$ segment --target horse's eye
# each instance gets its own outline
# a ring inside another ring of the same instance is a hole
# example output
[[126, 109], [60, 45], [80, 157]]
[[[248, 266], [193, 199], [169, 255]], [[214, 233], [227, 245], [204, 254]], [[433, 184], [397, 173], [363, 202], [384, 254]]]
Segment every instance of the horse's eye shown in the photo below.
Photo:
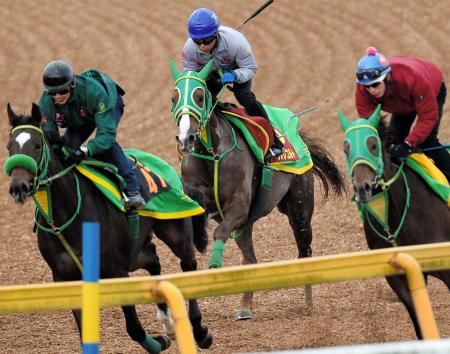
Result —
[[346, 155], [347, 156], [349, 155], [350, 149], [350, 143], [349, 145], [348, 141], [344, 141], [344, 152]]
[[372, 137], [371, 137], [367, 140], [366, 145], [367, 147], [371, 154], [372, 154], [375, 156], [379, 155], [378, 154], [378, 145], [376, 139]]
[[35, 149], [40, 150], [42, 148], [42, 144], [40, 143], [36, 143], [35, 145]]

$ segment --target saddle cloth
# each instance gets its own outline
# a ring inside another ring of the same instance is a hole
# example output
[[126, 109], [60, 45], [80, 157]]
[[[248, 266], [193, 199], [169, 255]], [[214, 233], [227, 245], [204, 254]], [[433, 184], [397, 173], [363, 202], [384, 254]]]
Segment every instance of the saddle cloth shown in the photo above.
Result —
[[[271, 160], [270, 165], [273, 169], [295, 174], [302, 174], [312, 168], [313, 164], [308, 148], [301, 138], [298, 132], [300, 121], [289, 109], [273, 107], [268, 105], [263, 105], [266, 112], [277, 136], [284, 145], [284, 153]], [[264, 118], [251, 116], [247, 115], [244, 109], [239, 107], [227, 109], [222, 111], [226, 119], [242, 133], [258, 162], [264, 163], [264, 157], [273, 142], [273, 138], [270, 125]]]
[[[199, 204], [184, 193], [181, 180], [175, 169], [166, 162], [154, 155], [134, 149], [124, 149], [125, 154], [135, 162], [140, 172], [141, 190], [144, 197], [147, 201], [145, 208], [138, 211], [139, 215], [151, 217], [158, 219], [172, 219], [183, 218], [204, 213], [204, 209]], [[117, 185], [113, 180], [98, 170], [88, 165], [81, 163], [75, 167], [80, 173], [92, 181], [97, 188], [104, 194], [106, 198], [116, 206], [120, 211], [126, 212], [122, 202], [122, 196]]]
[[450, 190], [449, 183], [446, 178], [444, 174], [439, 170], [431, 159], [422, 153], [414, 153], [410, 154], [406, 160], [406, 165], [417, 173], [430, 187], [436, 194], [440, 197], [450, 206]]

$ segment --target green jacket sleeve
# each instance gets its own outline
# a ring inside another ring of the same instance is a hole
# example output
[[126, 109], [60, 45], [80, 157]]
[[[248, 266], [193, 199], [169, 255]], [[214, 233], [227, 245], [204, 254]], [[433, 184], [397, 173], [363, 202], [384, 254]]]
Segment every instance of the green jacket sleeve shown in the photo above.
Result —
[[111, 148], [116, 141], [116, 132], [115, 103], [107, 94], [104, 89], [94, 89], [92, 93], [87, 96], [91, 99], [90, 105], [92, 105], [94, 112], [94, 118], [96, 126], [96, 136], [87, 145], [90, 157], [102, 153]]
[[44, 94], [40, 97], [39, 106], [43, 120], [41, 124], [41, 128], [43, 129], [45, 135], [47, 136], [51, 143], [57, 142], [60, 138], [58, 127], [55, 120], [55, 112], [53, 108], [53, 104], [50, 97], [46, 94]]

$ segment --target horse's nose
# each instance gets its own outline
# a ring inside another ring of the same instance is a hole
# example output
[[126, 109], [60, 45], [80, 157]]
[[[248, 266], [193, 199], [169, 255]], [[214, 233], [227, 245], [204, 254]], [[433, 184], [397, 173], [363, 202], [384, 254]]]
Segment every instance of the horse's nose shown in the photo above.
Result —
[[193, 144], [194, 144], [196, 138], [195, 134], [191, 134], [193, 133], [189, 134], [188, 138], [187, 141], [188, 139], [188, 144], [192, 145]]
[[18, 184], [12, 185], [10, 187], [10, 194], [13, 198], [16, 203], [23, 204], [25, 203], [29, 190], [28, 186], [24, 183], [23, 182]]
[[371, 192], [372, 188], [371, 189], [371, 184], [365, 182], [360, 184], [355, 184], [353, 185], [353, 189], [354, 193], [357, 198], [358, 201], [364, 203], [370, 200], [371, 196]]
[[30, 184], [25, 181], [22, 179], [16, 178], [18, 179], [14, 178], [13, 179], [10, 186], [10, 194], [13, 198], [15, 202], [20, 204], [24, 204], [28, 196], [30, 189]]

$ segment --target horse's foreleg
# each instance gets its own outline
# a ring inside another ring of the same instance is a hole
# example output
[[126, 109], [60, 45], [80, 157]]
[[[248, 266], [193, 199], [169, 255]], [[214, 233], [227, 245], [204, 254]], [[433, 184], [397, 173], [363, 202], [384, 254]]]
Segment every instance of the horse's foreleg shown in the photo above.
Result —
[[422, 339], [422, 335], [416, 314], [413, 304], [412, 298], [408, 286], [407, 281], [405, 276], [394, 276], [390, 277], [385, 277], [388, 283], [394, 292], [395, 292], [406, 308], [413, 323], [417, 338]]
[[[203, 349], [206, 349], [212, 346], [213, 340], [212, 335], [207, 326], [202, 325], [202, 316], [197, 300], [193, 299], [194, 300], [189, 300], [189, 317], [193, 330], [194, 337], [198, 346]], [[188, 271], [193, 271], [197, 270], [197, 262], [192, 251], [192, 258], [187, 260], [181, 259], [180, 264], [183, 272]]]
[[81, 336], [82, 332], [81, 327], [81, 310], [72, 310], [73, 315], [75, 319], [76, 323], [79, 332], [80, 338], [80, 342], [81, 340]]
[[[242, 235], [237, 238], [236, 242], [242, 253], [243, 259], [242, 264], [244, 265], [257, 263], [256, 255], [255, 254], [252, 239], [252, 235], [253, 223], [245, 227]], [[241, 300], [241, 304], [235, 318], [237, 320], [243, 320], [252, 319], [253, 298], [254, 292], [245, 292]]]
[[[197, 270], [197, 262], [195, 256], [195, 251], [193, 245], [192, 224], [190, 220], [186, 219], [179, 219], [177, 220], [169, 220], [155, 224], [154, 231], [156, 236], [163, 241], [180, 260], [180, 266], [183, 272]], [[207, 326], [202, 325], [202, 315], [197, 300], [189, 300], [189, 318], [192, 326], [194, 337], [199, 347], [203, 349], [209, 348], [212, 344], [213, 338]], [[158, 304], [158, 318], [160, 318], [167, 329], [171, 327], [171, 331], [174, 332], [173, 325], [173, 321], [170, 316], [170, 312], [164, 314], [160, 305], [164, 305], [167, 309], [167, 304]]]
[[[150, 275], [155, 276], [161, 275], [161, 267], [159, 258], [156, 251], [156, 246], [151, 241], [149, 244], [142, 248], [137, 257], [137, 261], [136, 265], [148, 271]], [[174, 329], [173, 320], [170, 312], [166, 303], [157, 303], [157, 316], [158, 320], [162, 322], [164, 328], [164, 332], [171, 338], [174, 338]]]
[[169, 337], [165, 335], [153, 337], [146, 333], [141, 324], [138, 318], [136, 311], [135, 306], [123, 306], [122, 308], [125, 318], [126, 322], [126, 326], [127, 332], [132, 339], [140, 344], [147, 352], [156, 354], [166, 349], [170, 346], [171, 341]]
[[216, 228], [213, 235], [214, 241], [209, 263], [209, 268], [218, 268], [222, 267], [222, 263], [225, 243], [228, 239], [233, 231], [236, 231], [246, 223], [247, 212], [245, 212], [246, 208], [242, 207], [243, 203], [239, 203], [228, 208], [229, 210], [224, 210], [225, 217]]

